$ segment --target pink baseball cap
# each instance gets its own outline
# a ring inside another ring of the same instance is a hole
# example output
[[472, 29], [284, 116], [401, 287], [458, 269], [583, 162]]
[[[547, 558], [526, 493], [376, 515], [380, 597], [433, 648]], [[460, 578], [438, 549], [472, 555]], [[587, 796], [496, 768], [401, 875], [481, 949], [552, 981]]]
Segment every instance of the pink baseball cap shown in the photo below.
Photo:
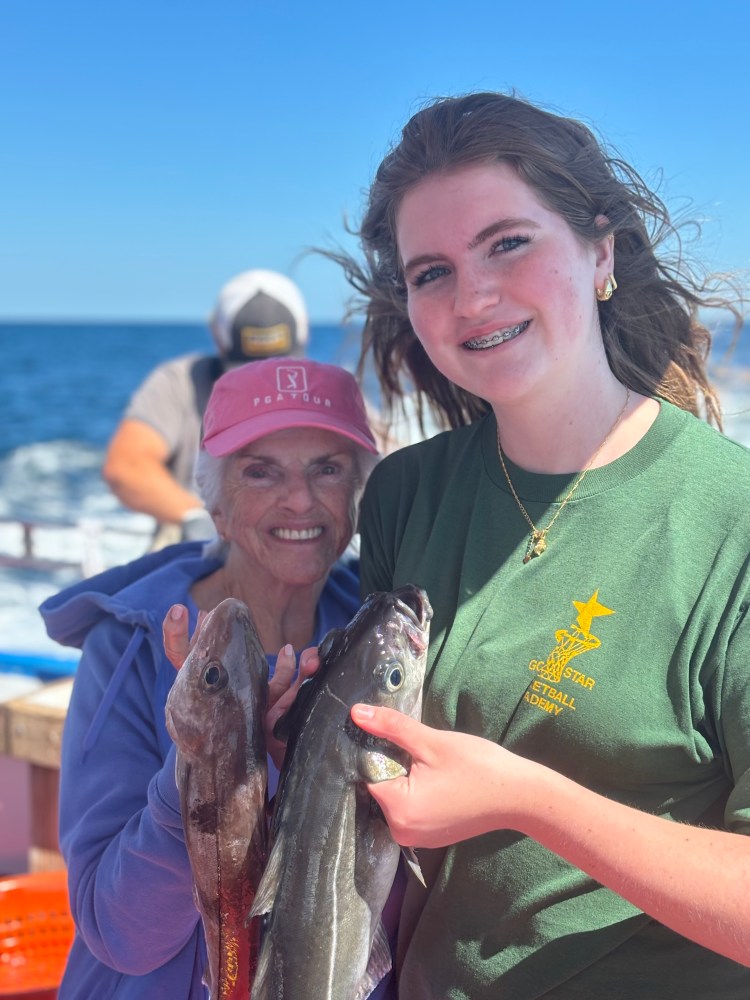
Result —
[[215, 383], [204, 414], [202, 446], [214, 457], [225, 456], [270, 433], [292, 427], [313, 427], [339, 433], [372, 453], [377, 454], [377, 447], [369, 425], [361, 392], [353, 375], [341, 367], [304, 359], [272, 358], [244, 364], [225, 373]]

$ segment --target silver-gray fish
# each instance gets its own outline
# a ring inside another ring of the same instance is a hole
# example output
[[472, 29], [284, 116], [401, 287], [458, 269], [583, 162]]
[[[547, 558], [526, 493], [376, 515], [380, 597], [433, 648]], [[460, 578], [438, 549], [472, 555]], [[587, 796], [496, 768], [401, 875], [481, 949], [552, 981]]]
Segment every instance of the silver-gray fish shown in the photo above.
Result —
[[248, 1000], [257, 962], [259, 947], [259, 922], [247, 920], [267, 855], [267, 762], [263, 720], [267, 702], [268, 664], [246, 604], [228, 598], [207, 615], [193, 648], [177, 675], [166, 704], [166, 726], [177, 748], [176, 780], [179, 788], [186, 843], [194, 881], [194, 901], [203, 921], [209, 963], [204, 979], [213, 1000]]
[[346, 628], [331, 630], [320, 646], [321, 665], [316, 675], [302, 686], [292, 708], [276, 726], [277, 736], [289, 738], [271, 827], [272, 851], [251, 912], [265, 917], [260, 959], [251, 1000], [358, 1000], [368, 996], [391, 967], [391, 954], [381, 917], [396, 871], [400, 850], [364, 783], [385, 780], [405, 774], [411, 761], [401, 750], [360, 730], [350, 719], [350, 707], [357, 702], [388, 706], [420, 719], [431, 609], [426, 593], [411, 585], [390, 593], [371, 594]]

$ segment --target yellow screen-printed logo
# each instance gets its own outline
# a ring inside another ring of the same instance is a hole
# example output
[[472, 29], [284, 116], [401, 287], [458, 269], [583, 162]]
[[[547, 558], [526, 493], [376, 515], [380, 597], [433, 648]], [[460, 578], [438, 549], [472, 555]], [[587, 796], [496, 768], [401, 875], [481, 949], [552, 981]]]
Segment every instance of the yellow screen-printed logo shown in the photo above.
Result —
[[248, 357], [267, 356], [286, 353], [292, 350], [293, 344], [292, 332], [290, 326], [284, 322], [268, 327], [244, 326], [240, 332], [241, 351]]
[[524, 695], [524, 700], [540, 710], [556, 716], [564, 710], [576, 711], [575, 697], [559, 687], [562, 681], [570, 681], [589, 691], [595, 687], [595, 679], [569, 665], [572, 659], [601, 645], [601, 640], [591, 632], [593, 618], [614, 614], [613, 610], [598, 602], [598, 589], [587, 602], [573, 601], [573, 605], [578, 612], [575, 622], [566, 629], [559, 630], [555, 633], [556, 645], [546, 660], [532, 660], [529, 664], [529, 669], [538, 673], [538, 679], [533, 680]]

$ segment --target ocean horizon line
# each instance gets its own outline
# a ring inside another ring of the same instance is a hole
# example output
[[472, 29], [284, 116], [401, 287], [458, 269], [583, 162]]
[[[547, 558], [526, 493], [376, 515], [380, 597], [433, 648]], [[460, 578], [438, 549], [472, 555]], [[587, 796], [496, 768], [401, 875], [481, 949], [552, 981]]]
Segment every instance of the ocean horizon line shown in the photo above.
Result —
[[[66, 317], [0, 317], [0, 327], [21, 326], [148, 326], [185, 326], [208, 327], [208, 318], [158, 318], [138, 317], [131, 318], [115, 317], [86, 318]], [[315, 319], [309, 318], [310, 327], [320, 326], [350, 328], [359, 324], [354, 320]]]

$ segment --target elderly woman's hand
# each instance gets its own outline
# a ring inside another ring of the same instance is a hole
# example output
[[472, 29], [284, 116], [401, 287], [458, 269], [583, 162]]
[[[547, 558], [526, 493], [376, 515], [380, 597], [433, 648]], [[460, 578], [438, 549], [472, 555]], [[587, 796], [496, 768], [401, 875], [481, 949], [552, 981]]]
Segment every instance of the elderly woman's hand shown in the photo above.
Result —
[[202, 611], [199, 612], [195, 631], [192, 638], [189, 635], [188, 628], [189, 620], [187, 608], [179, 603], [170, 608], [163, 622], [163, 638], [165, 654], [174, 667], [179, 670], [183, 665], [199, 632], [206, 613]]
[[269, 701], [264, 724], [268, 753], [279, 770], [283, 763], [286, 745], [273, 735], [273, 729], [276, 723], [292, 705], [303, 682], [315, 674], [319, 666], [318, 647], [307, 647], [300, 655], [299, 672], [296, 671], [296, 659], [292, 645], [286, 645], [279, 652], [273, 677], [269, 683]]

